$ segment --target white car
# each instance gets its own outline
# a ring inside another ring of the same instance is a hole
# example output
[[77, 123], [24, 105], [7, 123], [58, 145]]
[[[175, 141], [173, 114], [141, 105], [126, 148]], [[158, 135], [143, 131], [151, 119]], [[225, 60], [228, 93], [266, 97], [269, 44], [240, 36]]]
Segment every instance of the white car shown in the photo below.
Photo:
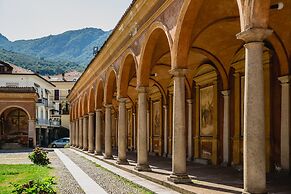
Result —
[[70, 140], [70, 138], [66, 137], [59, 139], [52, 142], [51, 145], [52, 148], [62, 148], [67, 144], [69, 144]]

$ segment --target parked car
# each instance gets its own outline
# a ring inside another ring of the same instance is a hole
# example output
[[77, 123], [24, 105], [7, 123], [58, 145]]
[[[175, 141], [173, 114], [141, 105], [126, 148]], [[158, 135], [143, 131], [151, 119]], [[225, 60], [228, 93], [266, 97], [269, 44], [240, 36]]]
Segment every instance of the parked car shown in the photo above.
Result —
[[50, 144], [52, 148], [62, 148], [67, 144], [69, 144], [70, 140], [70, 138], [66, 137], [59, 139], [54, 141]]

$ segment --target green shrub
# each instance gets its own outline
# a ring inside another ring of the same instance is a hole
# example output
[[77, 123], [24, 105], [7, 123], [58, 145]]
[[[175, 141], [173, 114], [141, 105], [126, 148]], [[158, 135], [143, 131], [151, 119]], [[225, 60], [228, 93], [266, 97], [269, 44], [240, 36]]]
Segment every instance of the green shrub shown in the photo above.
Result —
[[47, 154], [48, 152], [42, 150], [42, 149], [38, 147], [37, 146], [29, 156], [28, 156], [31, 161], [35, 164], [39, 165], [43, 165], [44, 166], [49, 164], [50, 162], [48, 156], [47, 158]]
[[38, 181], [31, 180], [27, 183], [23, 184], [23, 185], [15, 183], [10, 183], [14, 186], [14, 190], [12, 192], [12, 193], [23, 194], [56, 194], [56, 191], [54, 187], [52, 186], [56, 184], [54, 180], [54, 177], [49, 177], [42, 180], [36, 180]]

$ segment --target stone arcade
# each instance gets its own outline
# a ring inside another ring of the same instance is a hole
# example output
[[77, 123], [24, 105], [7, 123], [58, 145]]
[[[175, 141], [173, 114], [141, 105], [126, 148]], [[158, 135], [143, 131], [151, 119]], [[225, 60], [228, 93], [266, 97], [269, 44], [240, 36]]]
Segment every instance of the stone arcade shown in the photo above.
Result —
[[277, 165], [288, 172], [290, 168], [290, 72], [291, 38], [290, 32], [291, 3], [286, 0], [280, 2], [265, 0], [223, 0], [219, 1], [213, 0], [157, 0], [153, 1], [135, 0], [126, 12], [97, 56], [93, 59], [69, 95], [71, 106], [71, 145], [100, 155], [104, 151], [104, 158], [112, 158], [112, 148], [118, 148], [118, 164], [127, 164], [126, 151], [137, 151], [137, 171], [151, 171], [147, 154], [152, 154], [172, 158], [172, 174], [167, 178], [170, 182], [188, 182], [186, 161], [211, 163], [213, 165], [222, 165], [243, 166], [244, 174], [244, 192], [261, 193], [266, 192], [266, 173], [273, 171]]

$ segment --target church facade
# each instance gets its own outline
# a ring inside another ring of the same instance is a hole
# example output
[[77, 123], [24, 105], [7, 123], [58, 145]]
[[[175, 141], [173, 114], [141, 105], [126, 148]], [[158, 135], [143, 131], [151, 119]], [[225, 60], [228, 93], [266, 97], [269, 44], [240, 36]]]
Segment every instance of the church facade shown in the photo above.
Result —
[[202, 162], [217, 165], [243, 166], [244, 176], [244, 191], [252, 193], [263, 193], [266, 189], [266, 173], [274, 171], [277, 166], [288, 172], [290, 171], [290, 88], [291, 22], [287, 18], [291, 18], [291, 3], [286, 0], [280, 2], [265, 0], [222, 0], [218, 2], [214, 0], [205, 1], [201, 0], [157, 0], [153, 1], [135, 0], [128, 9], [102, 48], [90, 63], [69, 94], [71, 127], [71, 145], [99, 155], [103, 152], [105, 158], [112, 158], [112, 148], [118, 148], [118, 164], [127, 164], [126, 151], [137, 151], [137, 171], [149, 171], [148, 153], [172, 158], [172, 173], [167, 180], [178, 183], [189, 182], [185, 161]]

